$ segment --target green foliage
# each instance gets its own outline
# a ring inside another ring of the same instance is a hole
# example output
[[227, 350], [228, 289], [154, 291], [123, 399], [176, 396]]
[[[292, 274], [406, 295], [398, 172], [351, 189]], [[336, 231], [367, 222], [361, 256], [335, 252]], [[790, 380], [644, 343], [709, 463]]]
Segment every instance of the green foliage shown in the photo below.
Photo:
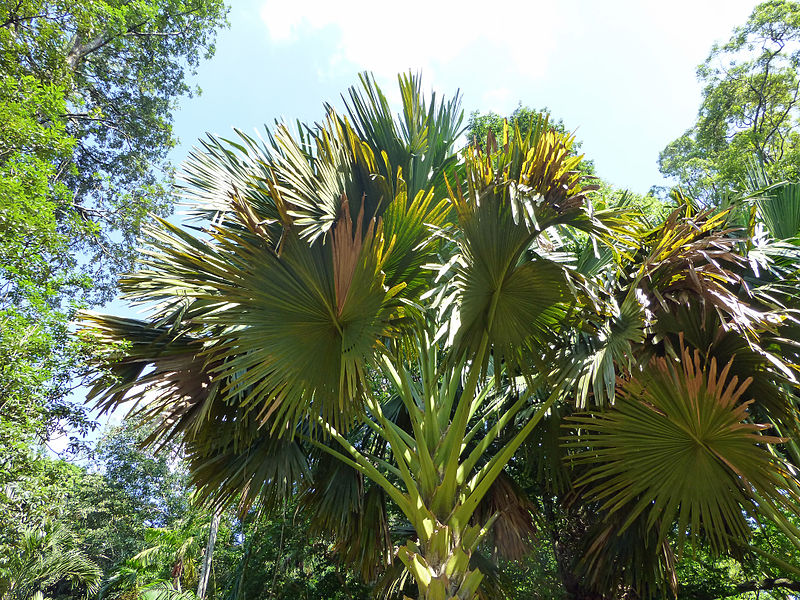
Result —
[[660, 172], [675, 179], [688, 190], [691, 195], [707, 202], [716, 202], [733, 189], [743, 189], [749, 165], [754, 161], [763, 165], [773, 179], [797, 179], [800, 174], [800, 133], [798, 126], [800, 111], [800, 4], [789, 0], [771, 0], [757, 6], [745, 24], [735, 29], [729, 41], [713, 47], [707, 59], [698, 69], [698, 78], [704, 84], [703, 99], [695, 125], [663, 150], [659, 158]]
[[[502, 145], [504, 138], [504, 127], [506, 122], [512, 132], [516, 126], [525, 134], [534, 127], [540, 118], [545, 118], [552, 129], [562, 134], [569, 134], [562, 119], [555, 120], [547, 107], [537, 110], [520, 104], [509, 116], [503, 117], [493, 112], [482, 114], [478, 111], [471, 113], [467, 126], [466, 134], [469, 141], [485, 150], [485, 146], [490, 132], [498, 144]], [[595, 168], [593, 162], [587, 158], [580, 161], [579, 168], [584, 174], [595, 175]], [[577, 154], [581, 146], [581, 141], [574, 141], [571, 150], [572, 154]]]
[[[130, 425], [107, 432], [88, 467], [80, 467], [33, 452], [24, 439], [17, 453], [2, 453], [3, 481], [0, 490], [0, 580], [20, 580], [29, 576], [33, 564], [49, 564], [61, 554], [77, 553], [91, 561], [99, 575], [93, 579], [96, 590], [102, 577], [107, 579], [123, 562], [146, 548], [148, 529], [179, 527], [189, 516], [190, 500], [177, 456], [164, 453], [156, 458], [137, 449], [144, 434]], [[71, 591], [63, 577], [41, 576], [42, 590], [58, 598], [76, 597], [86, 589], [80, 585]], [[48, 539], [52, 531], [57, 532], [57, 543], [47, 542], [41, 551], [33, 550], [24, 556], [19, 544], [25, 539], [35, 540]]]
[[[34, 115], [42, 135], [27, 136], [34, 127], [19, 127], [13, 121], [5, 131], [12, 134], [0, 144], [45, 162], [52, 171], [38, 180], [70, 192], [51, 199], [58, 211], [60, 230], [66, 231], [71, 251], [88, 252], [90, 259], [82, 265], [93, 277], [93, 296], [106, 299], [113, 293], [113, 273], [130, 263], [130, 254], [142, 220], [148, 212], [168, 213], [171, 202], [167, 196], [169, 168], [163, 160], [175, 142], [170, 125], [176, 98], [191, 92], [184, 75], [213, 53], [215, 30], [225, 23], [225, 10], [221, 1], [156, 0], [71, 2], [62, 0], [27, 0], [4, 4], [0, 11], [0, 71], [21, 83], [7, 98], [23, 98], [32, 110], [30, 100], [45, 97], [47, 111]], [[15, 110], [12, 102], [2, 111]]]
[[104, 1], [24, 0], [0, 3], [0, 366], [0, 513], [0, 560], [8, 560], [10, 544], [22, 524], [37, 528], [60, 502], [43, 483], [57, 463], [45, 460], [38, 447], [50, 437], [69, 434], [77, 437], [91, 427], [83, 408], [69, 401], [69, 392], [79, 384], [80, 367], [87, 349], [67, 331], [75, 309], [89, 302], [109, 299], [114, 291], [113, 273], [130, 262], [133, 243], [147, 212], [168, 213], [169, 170], [163, 159], [175, 142], [169, 125], [176, 98], [190, 91], [184, 76], [213, 51], [214, 30], [225, 22], [222, 2], [140, 1], [132, 2]]
[[205, 529], [197, 515], [191, 514], [187, 518], [175, 523], [171, 527], [149, 528], [144, 531], [145, 548], [123, 562], [103, 586], [101, 598], [117, 598], [171, 591], [179, 594], [196, 586], [197, 582], [204, 541], [201, 536]]
[[4, 600], [26, 600], [49, 590], [60, 584], [67, 584], [72, 588], [83, 587], [87, 595], [97, 590], [102, 576], [100, 568], [77, 547], [75, 538], [64, 524], [47, 524], [42, 527], [24, 529], [12, 548], [11, 559], [4, 562], [0, 567], [0, 597]]
[[329, 538], [318, 535], [309, 535], [309, 522], [292, 503], [271, 514], [256, 510], [242, 520], [239, 542], [230, 537], [228, 544], [219, 545], [215, 553], [217, 564], [217, 596], [238, 600], [250, 599], [259, 600], [292, 600], [299, 598], [310, 600], [366, 600], [371, 597], [369, 589], [358, 576], [342, 564]]
[[56, 85], [42, 86], [33, 76], [23, 75], [18, 79], [4, 74], [0, 79], [0, 220], [0, 358], [0, 436], [22, 451], [35, 434], [42, 435], [52, 423], [48, 416], [56, 413], [69, 384], [69, 366], [75, 362], [78, 345], [67, 334], [67, 314], [60, 309], [62, 300], [85, 290], [87, 283], [74, 269], [76, 261], [70, 254], [69, 237], [62, 232], [73, 227], [75, 219], [59, 217], [60, 212], [69, 199], [69, 191], [56, 177], [59, 162], [69, 158], [74, 142], [66, 133], [62, 115], [65, 106], [64, 89]]
[[82, 543], [91, 556], [97, 557], [106, 574], [145, 547], [145, 539], [147, 528], [169, 528], [187, 517], [190, 507], [185, 477], [177, 454], [166, 451], [156, 456], [139, 449], [146, 434], [144, 430], [136, 429], [134, 422], [129, 422], [108, 431], [98, 442], [90, 471], [83, 474], [70, 489], [71, 500], [65, 515], [69, 520], [79, 524]]
[[[183, 74], [213, 51], [214, 30], [224, 23], [224, 8], [220, 2], [185, 3], [180, 1], [80, 2], [25, 0], [0, 6], [0, 249], [0, 349], [3, 365], [0, 382], [1, 429], [14, 428], [20, 438], [47, 437], [49, 426], [70, 412], [63, 403], [83, 349], [67, 335], [66, 325], [78, 303], [109, 299], [114, 291], [113, 273], [130, 262], [130, 254], [143, 217], [149, 212], [168, 212], [164, 158], [174, 141], [169, 125], [175, 98], [190, 91]], [[20, 417], [27, 412], [43, 416], [37, 421]]]

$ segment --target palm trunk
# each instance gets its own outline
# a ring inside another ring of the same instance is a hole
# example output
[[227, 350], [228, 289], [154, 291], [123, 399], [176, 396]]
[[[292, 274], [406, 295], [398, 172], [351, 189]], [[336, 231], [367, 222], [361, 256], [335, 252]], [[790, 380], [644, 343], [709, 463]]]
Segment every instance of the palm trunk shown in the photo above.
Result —
[[220, 514], [216, 511], [212, 518], [208, 540], [199, 579], [197, 591], [197, 595], [200, 600], [204, 600], [211, 570], [211, 566], [220, 518]]
[[427, 600], [475, 600], [478, 596], [478, 590], [483, 574], [477, 569], [470, 569], [469, 564], [473, 548], [482, 528], [472, 526], [463, 531], [463, 535], [452, 528], [437, 523], [435, 530], [419, 545], [410, 541], [399, 549], [398, 556], [415, 577], [419, 590], [419, 598]]

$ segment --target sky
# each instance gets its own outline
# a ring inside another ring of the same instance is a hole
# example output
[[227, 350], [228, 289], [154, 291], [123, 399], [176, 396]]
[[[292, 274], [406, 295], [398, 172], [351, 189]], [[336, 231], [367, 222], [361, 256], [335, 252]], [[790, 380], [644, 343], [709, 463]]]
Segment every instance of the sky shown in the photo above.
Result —
[[[397, 102], [397, 73], [410, 71], [422, 73], [424, 87], [448, 98], [460, 90], [466, 119], [473, 110], [509, 115], [518, 105], [548, 109], [582, 140], [582, 151], [595, 162], [599, 176], [617, 186], [645, 194], [652, 185], [667, 185], [657, 170], [658, 153], [693, 124], [700, 103], [701, 87], [696, 78], [696, 68], [707, 56], [714, 42], [727, 41], [734, 27], [744, 23], [757, 2], [746, 0], [674, 0], [670, 2], [607, 0], [537, 1], [407, 0], [397, 4], [345, 0], [229, 0], [233, 5], [229, 16], [230, 28], [220, 32], [214, 57], [200, 65], [192, 80], [203, 93], [182, 100], [174, 115], [174, 131], [181, 141], [171, 154], [171, 161], [178, 167], [197, 140], [209, 132], [229, 138], [234, 127], [251, 134], [276, 120], [314, 122], [324, 117], [323, 102], [342, 108], [341, 94], [358, 82], [358, 72], [371, 71], [391, 101]], [[135, 315], [118, 301], [103, 309], [118, 314]], [[65, 438], [50, 440], [52, 450], [63, 450]], [[123, 415], [117, 410], [110, 422], [118, 422]]]
[[357, 82], [360, 70], [372, 71], [390, 99], [397, 98], [396, 74], [410, 70], [422, 73], [424, 88], [449, 97], [461, 90], [466, 119], [473, 110], [507, 115], [519, 104], [533, 108], [546, 107], [583, 141], [582, 151], [597, 164], [598, 175], [618, 186], [644, 194], [653, 184], [664, 185], [657, 166], [658, 153], [693, 124], [699, 106], [701, 87], [696, 78], [696, 67], [706, 58], [714, 41], [726, 41], [734, 27], [746, 21], [756, 3], [749, 0], [676, 0], [669, 2], [607, 0], [578, 0], [557, 2], [496, 0], [490, 2], [419, 0], [382, 4], [352, 0], [325, 1], [235, 0], [230, 15], [230, 28], [220, 33], [214, 58], [200, 66], [194, 80], [203, 94], [183, 101], [175, 116], [175, 130], [181, 141], [171, 156], [178, 165], [198, 138], [210, 131], [227, 137], [234, 126], [250, 133], [278, 119], [312, 121], [321, 119], [325, 100], [341, 107], [340, 95]]

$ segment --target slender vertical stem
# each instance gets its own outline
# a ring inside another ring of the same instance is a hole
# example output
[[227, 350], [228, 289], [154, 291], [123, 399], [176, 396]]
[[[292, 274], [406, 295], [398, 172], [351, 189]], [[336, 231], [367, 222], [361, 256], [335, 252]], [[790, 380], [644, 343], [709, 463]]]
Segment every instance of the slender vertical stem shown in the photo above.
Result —
[[197, 593], [199, 600], [203, 600], [205, 596], [211, 570], [212, 559], [220, 520], [221, 515], [219, 511], [215, 510], [211, 521], [208, 539], [202, 565], [198, 584]]

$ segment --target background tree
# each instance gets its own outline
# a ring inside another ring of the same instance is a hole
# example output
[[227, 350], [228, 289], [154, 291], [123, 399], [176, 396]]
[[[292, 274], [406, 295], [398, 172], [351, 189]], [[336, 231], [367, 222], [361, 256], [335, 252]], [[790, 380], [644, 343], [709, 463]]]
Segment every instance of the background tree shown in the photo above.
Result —
[[58, 217], [74, 218], [78, 226], [68, 229], [70, 248], [90, 255], [82, 262], [92, 275], [94, 297], [108, 299], [114, 290], [113, 273], [130, 264], [130, 254], [142, 218], [149, 212], [164, 214], [170, 211], [171, 201], [168, 196], [170, 168], [165, 162], [167, 151], [176, 144], [170, 125], [177, 98], [194, 90], [186, 83], [186, 71], [192, 72], [201, 58], [213, 55], [215, 31], [225, 24], [225, 10], [221, 0], [139, 0], [131, 3], [108, 0], [89, 2], [25, 0], [4, 3], [0, 11], [0, 62], [7, 86], [14, 87], [11, 81], [20, 81], [14, 95], [23, 97], [30, 86], [55, 94], [54, 101], [62, 102], [55, 113], [40, 116], [40, 121], [68, 136], [71, 147], [53, 164], [55, 180], [70, 190], [69, 200], [58, 204]]
[[677, 180], [692, 196], [707, 202], [718, 201], [721, 196], [735, 189], [742, 189], [750, 163], [761, 163], [774, 180], [797, 179], [800, 174], [800, 134], [798, 121], [800, 111], [800, 4], [787, 0], [772, 0], [756, 6], [745, 25], [736, 28], [728, 42], [713, 47], [707, 59], [697, 70], [698, 78], [704, 85], [702, 102], [696, 124], [682, 136], [668, 145], [660, 154], [659, 165], [662, 173]]
[[24, 465], [40, 457], [31, 447], [64, 430], [81, 435], [89, 425], [82, 408], [68, 401], [69, 391], [78, 385], [77, 368], [84, 353], [78, 341], [67, 334], [67, 324], [77, 306], [110, 299], [115, 292], [114, 273], [130, 263], [132, 248], [144, 215], [151, 211], [163, 215], [171, 210], [167, 190], [171, 184], [171, 171], [164, 158], [175, 142], [171, 129], [171, 113], [179, 96], [193, 92], [185, 80], [202, 57], [211, 56], [216, 29], [225, 24], [225, 7], [217, 0], [187, 2], [154, 0], [77, 2], [56, 0], [23, 0], [0, 3], [0, 328], [0, 437], [8, 450], [1, 458], [0, 484], [24, 475]]
[[[525, 133], [534, 127], [539, 119], [545, 118], [552, 130], [564, 134], [570, 134], [562, 119], [555, 119], [549, 108], [533, 109], [521, 104], [509, 115], [504, 117], [493, 112], [482, 114], [478, 111], [473, 111], [470, 115], [466, 129], [466, 136], [470, 144], [475, 144], [484, 149], [490, 132], [497, 144], [502, 144], [504, 139], [504, 124], [508, 122], [511, 132], [516, 126]], [[595, 175], [595, 168], [591, 159], [583, 158], [579, 167], [582, 172], [591, 175]], [[579, 154], [581, 143], [578, 139], [572, 143], [571, 152], [575, 155]]]
[[49, 600], [62, 589], [66, 589], [72, 592], [78, 587], [78, 594], [95, 592], [99, 587], [102, 576], [102, 570], [77, 547], [75, 538], [65, 525], [48, 523], [45, 527], [24, 529], [14, 545], [11, 559], [3, 564], [0, 579], [0, 597], [4, 600], [21, 600], [34, 599]]
[[91, 426], [83, 408], [68, 400], [70, 391], [80, 383], [76, 376], [85, 352], [78, 340], [68, 334], [68, 323], [78, 306], [112, 298], [115, 289], [113, 273], [128, 263], [142, 217], [150, 210], [164, 215], [171, 209], [167, 194], [171, 174], [163, 159], [175, 141], [169, 125], [177, 97], [191, 91], [184, 78], [203, 56], [211, 55], [216, 28], [224, 24], [225, 8], [216, 0], [189, 2], [86, 2], [23, 0], [0, 3], [0, 364], [0, 565], [11, 561], [23, 526], [35, 534], [64, 502], [60, 501], [76, 475], [55, 476], [65, 470], [46, 458], [40, 447], [51, 437], [68, 433], [78, 438]]

